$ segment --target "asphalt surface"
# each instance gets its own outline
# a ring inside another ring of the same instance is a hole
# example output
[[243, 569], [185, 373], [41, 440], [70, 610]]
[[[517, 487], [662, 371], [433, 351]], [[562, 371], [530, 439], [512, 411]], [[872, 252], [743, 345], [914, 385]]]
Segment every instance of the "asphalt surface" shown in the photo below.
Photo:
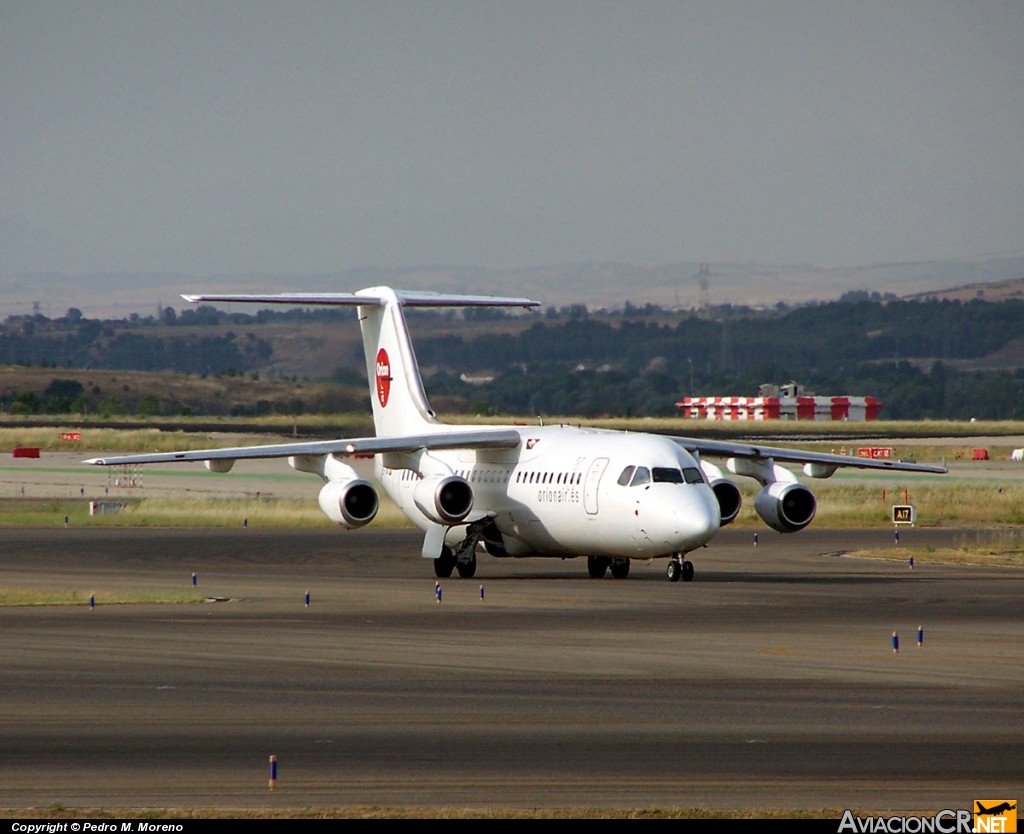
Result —
[[[723, 531], [710, 547], [694, 555], [696, 582], [669, 584], [662, 562], [635, 564], [628, 580], [589, 580], [584, 560], [482, 560], [475, 580], [444, 580], [438, 604], [431, 563], [419, 557], [419, 534], [405, 531], [124, 530], [0, 528], [0, 587], [95, 593], [97, 607], [0, 607], [0, 807], [237, 808], [275, 809], [357, 805], [526, 808], [577, 807], [843, 808], [919, 810], [969, 807], [975, 797], [1019, 797], [1024, 778], [1024, 571], [995, 567], [918, 565], [851, 558], [840, 553], [869, 545], [896, 549], [891, 531], [809, 531], [785, 537], [762, 530], [755, 549], [750, 530]], [[223, 601], [173, 605], [106, 605], [105, 593], [188, 590], [195, 571], [198, 592]], [[901, 547], [963, 541], [964, 531], [903, 530]], [[270, 755], [278, 757], [278, 789], [268, 791]]]

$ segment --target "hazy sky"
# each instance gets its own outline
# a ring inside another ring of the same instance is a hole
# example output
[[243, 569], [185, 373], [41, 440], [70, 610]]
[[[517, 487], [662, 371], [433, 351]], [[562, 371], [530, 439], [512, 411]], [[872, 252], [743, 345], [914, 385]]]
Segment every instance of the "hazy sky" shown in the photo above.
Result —
[[364, 265], [468, 264], [517, 266], [592, 260], [654, 262], [742, 260], [850, 265], [1024, 251], [1024, 3], [1019, 0], [804, 2], [601, 2], [497, 0], [486, 2], [236, 2], [0, 0], [0, 273], [130, 271], [206, 274], [259, 272], [324, 273]]

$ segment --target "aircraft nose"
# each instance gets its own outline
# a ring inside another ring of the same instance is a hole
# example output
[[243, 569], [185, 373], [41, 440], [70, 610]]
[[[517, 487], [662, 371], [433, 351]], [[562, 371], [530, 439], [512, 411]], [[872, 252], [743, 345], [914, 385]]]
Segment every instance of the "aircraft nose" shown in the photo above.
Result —
[[703, 546], [708, 543], [720, 527], [720, 509], [717, 500], [709, 490], [697, 488], [695, 492], [701, 497], [693, 502], [692, 519], [689, 524], [689, 533], [692, 540], [697, 542], [697, 546]]
[[720, 515], [718, 503], [710, 489], [703, 489], [695, 485], [686, 485], [669, 497], [659, 509], [658, 535], [657, 539], [673, 552], [686, 552], [703, 546], [708, 543], [720, 527]]

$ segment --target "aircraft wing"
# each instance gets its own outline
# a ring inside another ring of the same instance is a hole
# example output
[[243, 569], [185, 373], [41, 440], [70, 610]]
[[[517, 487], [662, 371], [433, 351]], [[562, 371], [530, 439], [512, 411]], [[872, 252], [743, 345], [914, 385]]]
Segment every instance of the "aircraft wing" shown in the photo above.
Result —
[[841, 467], [940, 474], [948, 473], [948, 469], [942, 466], [824, 453], [787, 449], [776, 447], [709, 440], [687, 437], [672, 437], [674, 441], [688, 450], [702, 455], [748, 459], [756, 461], [770, 459], [776, 462], [804, 464], [806, 473], [815, 477], [828, 477]]
[[513, 448], [521, 442], [520, 433], [510, 429], [440, 432], [427, 434], [390, 437], [370, 437], [211, 449], [190, 451], [153, 453], [92, 458], [83, 463], [104, 466], [199, 461], [280, 458], [293, 456], [334, 454], [340, 456], [369, 455], [391, 452], [412, 452], [422, 449], [466, 449]]

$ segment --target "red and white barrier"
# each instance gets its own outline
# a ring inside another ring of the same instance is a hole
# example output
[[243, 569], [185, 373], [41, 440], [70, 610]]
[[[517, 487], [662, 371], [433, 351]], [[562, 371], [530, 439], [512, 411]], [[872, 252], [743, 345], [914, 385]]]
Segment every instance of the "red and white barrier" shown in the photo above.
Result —
[[689, 419], [726, 420], [747, 420], [758, 421], [778, 419], [790, 420], [847, 421], [875, 421], [883, 404], [874, 397], [837, 396], [833, 397], [811, 396], [790, 397], [685, 397], [676, 404]]

